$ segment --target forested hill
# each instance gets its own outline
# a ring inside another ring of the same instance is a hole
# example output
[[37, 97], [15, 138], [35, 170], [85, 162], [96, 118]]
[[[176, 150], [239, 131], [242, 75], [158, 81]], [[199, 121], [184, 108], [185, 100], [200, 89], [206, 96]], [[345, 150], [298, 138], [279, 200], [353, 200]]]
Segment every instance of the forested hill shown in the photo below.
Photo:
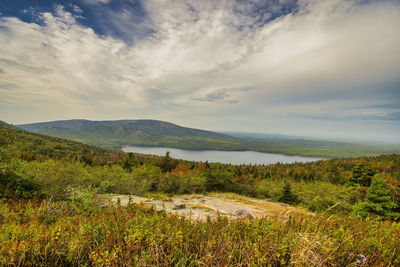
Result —
[[56, 121], [19, 125], [20, 128], [31, 131], [38, 132], [69, 130], [69, 132], [78, 131], [96, 132], [98, 134], [102, 134], [106, 135], [111, 134], [122, 136], [126, 136], [130, 135], [134, 136], [141, 135], [145, 136], [148, 135], [179, 136], [185, 136], [220, 139], [232, 139], [233, 137], [225, 134], [217, 133], [210, 131], [184, 127], [168, 122], [156, 120], [126, 120], [104, 121], [76, 120], [63, 120], [61, 121]]
[[18, 127], [27, 130], [49, 135], [54, 136], [73, 139], [88, 144], [95, 145], [107, 148], [118, 149], [125, 145], [159, 146], [180, 148], [187, 149], [204, 149], [227, 150], [245, 150], [246, 148], [238, 139], [225, 134], [217, 133], [209, 131], [183, 127], [168, 122], [153, 120], [129, 120], [107, 121], [70, 120], [58, 121], [18, 125]]
[[1, 121], [0, 122], [0, 157], [4, 159], [5, 157], [9, 158], [13, 158], [15, 157], [30, 160], [50, 158], [57, 159], [78, 157], [79, 158], [83, 157], [86, 155], [115, 155], [116, 152], [102, 148], [85, 144], [71, 140], [25, 131]]

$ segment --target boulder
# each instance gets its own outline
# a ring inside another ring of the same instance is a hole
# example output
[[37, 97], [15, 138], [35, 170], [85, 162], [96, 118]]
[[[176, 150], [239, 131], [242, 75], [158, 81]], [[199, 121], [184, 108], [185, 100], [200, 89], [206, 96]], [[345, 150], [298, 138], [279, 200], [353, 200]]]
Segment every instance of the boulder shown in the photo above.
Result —
[[236, 212], [236, 216], [242, 218], [254, 219], [254, 216], [252, 214], [245, 210], [241, 209]]
[[172, 208], [174, 210], [178, 210], [187, 208], [185, 207], [187, 206], [183, 203], [175, 203]]

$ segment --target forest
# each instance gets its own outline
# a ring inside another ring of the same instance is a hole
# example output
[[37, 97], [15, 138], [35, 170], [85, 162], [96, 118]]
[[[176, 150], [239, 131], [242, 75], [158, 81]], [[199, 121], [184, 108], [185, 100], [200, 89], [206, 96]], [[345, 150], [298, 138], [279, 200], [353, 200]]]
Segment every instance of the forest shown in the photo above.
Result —
[[[260, 165], [236, 165], [178, 160], [170, 157], [168, 153], [163, 157], [138, 154], [100, 148], [65, 139], [28, 132], [1, 122], [0, 127], [0, 256], [1, 265], [104, 265], [186, 265], [190, 266], [205, 265], [334, 266], [394, 266], [400, 264], [400, 154], [341, 159], [333, 159], [304, 163]], [[101, 196], [109, 194], [124, 194], [153, 197], [159, 197], [188, 194], [208, 194], [213, 192], [227, 192], [294, 205], [315, 213], [315, 217], [298, 214], [289, 220], [278, 217], [233, 220], [222, 217], [204, 222], [196, 222], [160, 211], [134, 204], [123, 207], [118, 205], [100, 206]]]

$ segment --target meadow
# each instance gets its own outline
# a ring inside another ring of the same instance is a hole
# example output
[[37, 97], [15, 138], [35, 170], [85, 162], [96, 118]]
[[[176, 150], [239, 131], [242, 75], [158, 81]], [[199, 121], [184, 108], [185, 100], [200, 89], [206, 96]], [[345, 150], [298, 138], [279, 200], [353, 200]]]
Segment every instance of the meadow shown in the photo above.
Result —
[[0, 206], [1, 214], [0, 252], [2, 265], [28, 266], [33, 265], [49, 266], [60, 265], [72, 265], [121, 266], [125, 265], [144, 266], [152, 265], [161, 266], [169, 265], [188, 266], [220, 266], [224, 265], [237, 266], [261, 265], [266, 266], [397, 266], [400, 261], [400, 232], [398, 223], [371, 219], [361, 220], [352, 217], [304, 216], [293, 217], [289, 220], [278, 217], [249, 220], [248, 219], [230, 220], [222, 217], [211, 221], [197, 222], [134, 205], [123, 207], [116, 206], [105, 209], [96, 208], [90, 211], [76, 206], [74, 202], [69, 203], [31, 200], [3, 201]]

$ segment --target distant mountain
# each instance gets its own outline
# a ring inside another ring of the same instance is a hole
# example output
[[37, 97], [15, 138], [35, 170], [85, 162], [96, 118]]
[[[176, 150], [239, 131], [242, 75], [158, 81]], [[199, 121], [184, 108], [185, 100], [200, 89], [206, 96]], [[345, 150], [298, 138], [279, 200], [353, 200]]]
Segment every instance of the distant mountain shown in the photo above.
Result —
[[226, 150], [229, 148], [240, 150], [244, 149], [237, 138], [225, 134], [180, 126], [169, 122], [154, 120], [127, 120], [105, 121], [75, 120], [64, 120], [62, 121], [56, 121], [17, 125], [22, 129], [30, 131], [59, 137], [68, 138], [81, 141], [89, 144], [102, 146], [108, 148], [120, 148], [124, 145], [166, 146], [181, 148], [198, 149], [219, 149]]
[[149, 135], [178, 136], [185, 136], [198, 137], [222, 139], [231, 138], [231, 136], [214, 132], [190, 128], [179, 126], [175, 124], [163, 121], [153, 120], [126, 120], [104, 121], [76, 120], [64, 120], [60, 121], [56, 121], [37, 123], [18, 125], [20, 128], [31, 131], [36, 132], [67, 130], [71, 133], [74, 131], [83, 131], [110, 134], [115, 134], [124, 136]]
[[315, 138], [306, 137], [300, 136], [291, 135], [275, 134], [256, 133], [250, 132], [220, 132], [234, 137], [245, 138], [253, 138], [272, 139], [310, 139], [308, 140], [315, 139]]

